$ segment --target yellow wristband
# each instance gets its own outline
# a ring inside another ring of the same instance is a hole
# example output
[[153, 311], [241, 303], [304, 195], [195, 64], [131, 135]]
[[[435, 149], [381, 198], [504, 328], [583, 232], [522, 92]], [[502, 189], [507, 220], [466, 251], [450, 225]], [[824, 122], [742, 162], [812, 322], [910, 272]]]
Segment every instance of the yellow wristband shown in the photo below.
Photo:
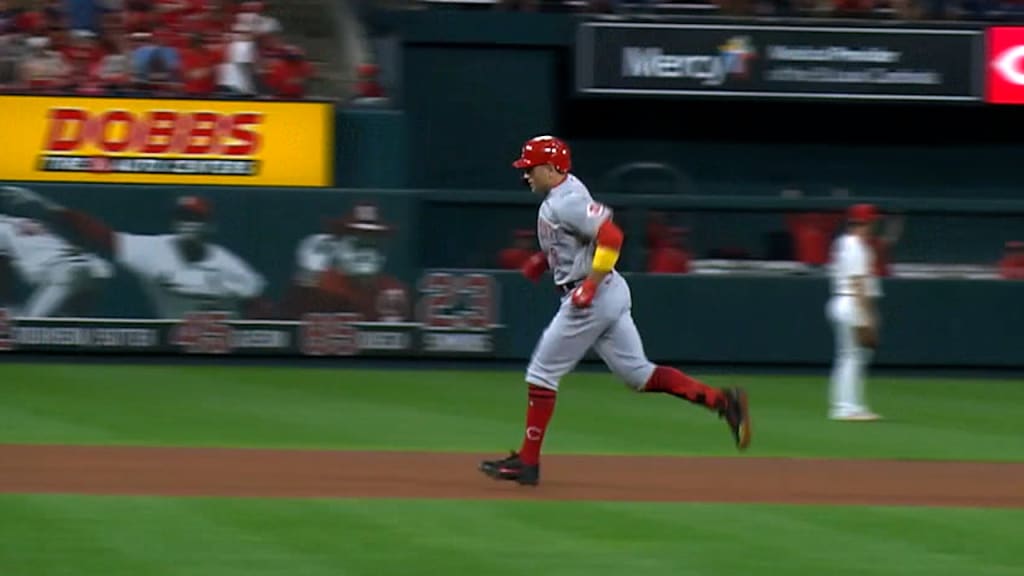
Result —
[[592, 263], [592, 268], [594, 271], [607, 273], [613, 269], [618, 259], [619, 255], [618, 251], [604, 246], [598, 245], [595, 251]]

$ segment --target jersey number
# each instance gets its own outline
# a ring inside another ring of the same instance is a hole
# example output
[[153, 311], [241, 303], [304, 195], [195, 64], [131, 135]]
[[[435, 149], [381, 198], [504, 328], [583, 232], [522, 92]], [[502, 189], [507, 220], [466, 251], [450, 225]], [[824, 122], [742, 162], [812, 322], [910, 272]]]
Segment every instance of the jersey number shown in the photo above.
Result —
[[470, 274], [459, 276], [446, 273], [430, 273], [421, 280], [419, 289], [422, 295], [419, 306], [419, 316], [427, 328], [440, 329], [470, 329], [487, 330], [495, 323], [495, 309], [494, 302], [495, 286], [492, 276], [481, 274]]

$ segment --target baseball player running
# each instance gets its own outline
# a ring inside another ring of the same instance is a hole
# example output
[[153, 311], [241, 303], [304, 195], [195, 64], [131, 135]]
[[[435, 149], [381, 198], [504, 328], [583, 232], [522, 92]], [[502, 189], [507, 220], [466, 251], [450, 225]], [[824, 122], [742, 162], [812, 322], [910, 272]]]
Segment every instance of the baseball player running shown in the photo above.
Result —
[[833, 242], [831, 258], [831, 284], [832, 296], [827, 304], [826, 315], [833, 327], [836, 337], [836, 351], [830, 386], [830, 419], [845, 421], [872, 421], [881, 418], [867, 408], [864, 398], [864, 382], [866, 368], [877, 345], [878, 315], [874, 301], [881, 296], [879, 281], [875, 274], [874, 257], [870, 245], [873, 223], [877, 217], [877, 208], [868, 204], [858, 204], [849, 208], [847, 213], [848, 223], [846, 232]]
[[66, 208], [29, 189], [19, 189], [11, 197], [16, 203], [40, 207], [49, 221], [84, 245], [104, 255], [111, 255], [116, 262], [138, 276], [145, 292], [152, 299], [158, 318], [179, 319], [191, 312], [216, 310], [247, 316], [263, 304], [259, 299], [266, 281], [237, 256], [224, 247], [208, 241], [212, 208], [207, 200], [194, 196], [178, 197], [172, 222], [174, 234], [141, 235], [114, 231], [103, 222], [87, 214]]
[[514, 481], [522, 485], [538, 485], [540, 477], [540, 453], [549, 422], [553, 414], [560, 379], [572, 370], [592, 347], [614, 373], [635, 391], [667, 393], [713, 410], [727, 421], [739, 449], [745, 449], [752, 439], [746, 392], [739, 388], [718, 389], [709, 386], [673, 368], [655, 365], [646, 358], [640, 336], [631, 315], [631, 294], [626, 280], [614, 270], [624, 238], [608, 207], [593, 200], [586, 186], [570, 172], [571, 160], [568, 144], [551, 136], [538, 136], [526, 142], [513, 166], [524, 171], [524, 178], [532, 191], [544, 197], [538, 213], [537, 230], [541, 251], [533, 255], [522, 267], [522, 273], [534, 282], [549, 268], [562, 295], [560, 308], [538, 341], [526, 372], [528, 399], [525, 432], [521, 447], [506, 458], [481, 462], [480, 471], [495, 479]]

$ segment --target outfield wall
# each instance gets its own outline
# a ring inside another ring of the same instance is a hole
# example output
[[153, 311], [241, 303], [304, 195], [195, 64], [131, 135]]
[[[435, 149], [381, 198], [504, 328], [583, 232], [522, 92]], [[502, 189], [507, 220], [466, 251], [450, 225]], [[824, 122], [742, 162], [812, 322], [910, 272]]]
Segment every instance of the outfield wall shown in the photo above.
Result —
[[[272, 355], [527, 358], [559, 300], [548, 276], [535, 286], [514, 272], [496, 269], [497, 250], [509, 243], [513, 230], [532, 227], [537, 200], [525, 192], [451, 191], [408, 191], [258, 188], [137, 186], [38, 184], [31, 188], [79, 216], [54, 218], [27, 206], [6, 205], [3, 212], [3, 271], [0, 275], [0, 347], [9, 350], [163, 352]], [[751, 239], [781, 231], [784, 215], [807, 210], [841, 210], [839, 200], [797, 200], [609, 195], [604, 197], [628, 233], [621, 268], [632, 284], [635, 317], [650, 357], [661, 361], [739, 364], [825, 364], [831, 359], [832, 335], [823, 315], [829, 286], [822, 270], [802, 268], [782, 259], [777, 273], [654, 275], [644, 273], [646, 224], [651, 210], [686, 218], [698, 233], [735, 241], [759, 221], [766, 227]], [[1019, 326], [1024, 325], [1024, 283], [979, 276], [975, 278], [888, 278], [884, 283], [881, 366], [1021, 367]], [[1024, 203], [876, 199], [883, 207], [905, 211], [908, 244], [941, 258], [976, 239], [974, 253], [993, 257], [975, 262], [987, 265], [997, 260], [1004, 235], [1017, 230]], [[207, 202], [207, 248], [222, 256], [186, 266], [185, 253], [174, 248], [178, 203], [185, 193]], [[917, 223], [958, 221], [971, 224], [955, 234], [916, 229]]]

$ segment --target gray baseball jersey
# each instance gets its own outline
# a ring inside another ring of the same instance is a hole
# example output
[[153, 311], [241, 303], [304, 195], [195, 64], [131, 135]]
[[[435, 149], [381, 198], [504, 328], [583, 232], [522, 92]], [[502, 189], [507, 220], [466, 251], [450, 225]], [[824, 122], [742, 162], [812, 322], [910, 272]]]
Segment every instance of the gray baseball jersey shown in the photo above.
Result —
[[571, 173], [561, 184], [551, 190], [540, 207], [538, 215], [538, 238], [540, 247], [547, 256], [555, 284], [561, 285], [583, 279], [590, 273], [595, 246], [594, 239], [600, 226], [612, 215], [612, 211], [602, 204], [594, 201], [585, 185]]
[[[570, 294], [565, 291], [558, 311], [545, 330], [534, 350], [527, 370], [526, 381], [534, 385], [557, 390], [561, 378], [570, 372], [592, 347], [611, 370], [631, 388], [640, 389], [647, 381], [656, 367], [645, 356], [641, 339], [631, 315], [631, 293], [626, 279], [614, 270], [603, 279], [589, 308], [578, 308], [572, 304]], [[581, 280], [590, 273], [595, 246], [594, 239], [601, 224], [611, 216], [611, 210], [593, 199], [584, 184], [572, 174], [563, 183], [551, 190], [539, 210], [538, 235], [540, 246], [547, 255], [556, 285], [563, 286]]]

